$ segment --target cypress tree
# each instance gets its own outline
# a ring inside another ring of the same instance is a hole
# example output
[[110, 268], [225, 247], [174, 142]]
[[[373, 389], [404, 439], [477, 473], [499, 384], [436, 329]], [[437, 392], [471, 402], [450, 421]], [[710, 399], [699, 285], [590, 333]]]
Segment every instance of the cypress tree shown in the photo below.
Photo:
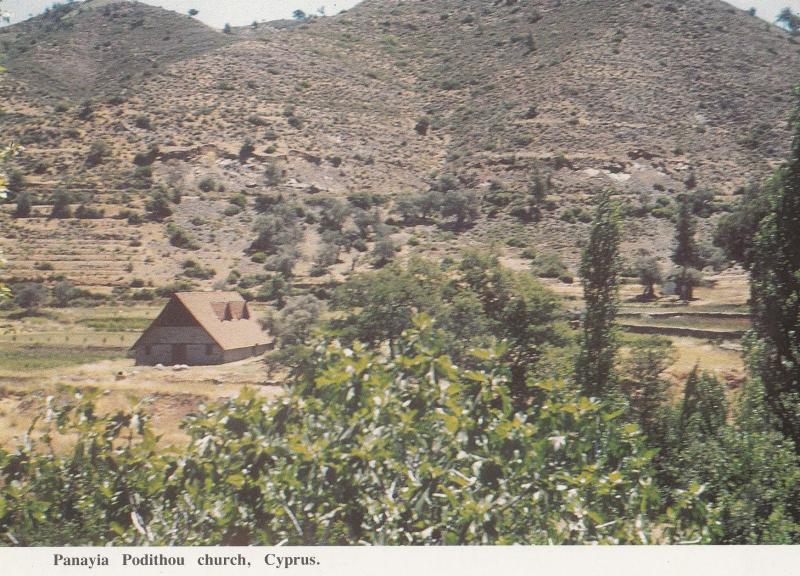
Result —
[[607, 392], [610, 384], [617, 347], [614, 325], [619, 305], [618, 299], [619, 247], [621, 232], [617, 207], [612, 203], [609, 192], [604, 192], [596, 211], [588, 245], [583, 254], [580, 268], [586, 308], [584, 316], [580, 350], [576, 365], [576, 381], [587, 395], [599, 396]]
[[698, 280], [698, 274], [694, 267], [698, 265], [700, 260], [695, 239], [695, 225], [692, 214], [691, 206], [688, 198], [684, 197], [681, 203], [676, 222], [676, 245], [671, 258], [678, 268], [674, 276], [681, 299], [687, 301], [693, 299], [693, 289]]
[[689, 200], [684, 197], [681, 202], [676, 223], [676, 246], [673, 252], [672, 259], [676, 265], [684, 267], [695, 267], [698, 261], [698, 252], [694, 237], [696, 231]]

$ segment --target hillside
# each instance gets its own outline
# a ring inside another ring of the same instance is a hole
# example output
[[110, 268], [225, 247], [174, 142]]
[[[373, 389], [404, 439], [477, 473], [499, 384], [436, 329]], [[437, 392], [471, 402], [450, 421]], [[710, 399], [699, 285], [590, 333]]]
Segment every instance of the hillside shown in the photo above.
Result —
[[[15, 162], [34, 201], [33, 218], [12, 219], [13, 203], [2, 208], [0, 232], [10, 274], [15, 280], [64, 278], [96, 290], [125, 289], [136, 279], [164, 286], [182, 274], [182, 265], [188, 258], [212, 269], [197, 285], [223, 282], [232, 271], [262, 283], [263, 263], [250, 259], [256, 196], [269, 193], [297, 213], [300, 235], [294, 272], [302, 283], [325, 283], [370, 263], [358, 249], [370, 249], [387, 235], [403, 255], [415, 252], [441, 259], [463, 246], [499, 244], [511, 266], [529, 266], [521, 252], [532, 245], [539, 254], [558, 254], [574, 272], [594, 194], [609, 186], [620, 193], [626, 208], [626, 257], [644, 248], [666, 260], [672, 238], [675, 199], [681, 193], [705, 190], [708, 208], [699, 228], [706, 241], [715, 219], [744, 184], [762, 179], [784, 155], [789, 138], [786, 123], [793, 85], [800, 81], [800, 47], [790, 35], [718, 0], [629, 2], [439, 0], [422, 2], [368, 0], [347, 13], [290, 26], [265, 24], [222, 34], [189, 18], [137, 3], [86, 3], [63, 14], [44, 16], [0, 31], [10, 73], [0, 80], [0, 99], [5, 102], [0, 131], [27, 147]], [[401, 219], [395, 210], [404, 198], [433, 189], [444, 195], [460, 194], [479, 208], [462, 227], [448, 214]], [[351, 209], [338, 224], [345, 231], [359, 229], [363, 247], [337, 250], [338, 258], [310, 276], [329, 212], [338, 210], [335, 198]], [[74, 210], [80, 203], [105, 211], [96, 219], [46, 219], [56, 190], [71, 190]], [[182, 195], [166, 222], [138, 221], [148, 197], [160, 186]], [[537, 177], [548, 194], [536, 215], [521, 210]], [[170, 244], [169, 222], [191, 237], [190, 250]], [[239, 156], [245, 140], [252, 140], [252, 154]], [[384, 224], [368, 220], [375, 209]]]
[[137, 3], [103, 0], [90, 0], [84, 3], [58, 4], [41, 15], [12, 27], [0, 29], [0, 42], [12, 75], [37, 91], [37, 96], [77, 98], [105, 94], [117, 94], [125, 87], [157, 72], [159, 66], [193, 57], [229, 43], [229, 39], [187, 16]]

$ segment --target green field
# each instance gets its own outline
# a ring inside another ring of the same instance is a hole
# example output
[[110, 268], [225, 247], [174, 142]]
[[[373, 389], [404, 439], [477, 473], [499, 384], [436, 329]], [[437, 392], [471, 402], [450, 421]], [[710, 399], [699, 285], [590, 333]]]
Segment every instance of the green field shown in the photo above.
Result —
[[105, 348], [90, 348], [72, 347], [9, 345], [4, 343], [0, 349], [0, 371], [23, 372], [43, 370], [78, 365], [108, 359], [120, 358], [125, 356], [125, 350], [113, 347]]
[[13, 310], [0, 315], [0, 372], [16, 375], [63, 367], [75, 366], [112, 358], [124, 358], [128, 350], [159, 310], [155, 307], [116, 307], [104, 306], [91, 308], [47, 308], [37, 314], [19, 317]]

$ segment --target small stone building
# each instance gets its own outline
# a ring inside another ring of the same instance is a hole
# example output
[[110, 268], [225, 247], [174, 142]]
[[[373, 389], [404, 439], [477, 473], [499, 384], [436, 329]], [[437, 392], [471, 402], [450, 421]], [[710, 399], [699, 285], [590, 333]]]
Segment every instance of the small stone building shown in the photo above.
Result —
[[208, 365], [226, 363], [261, 354], [272, 348], [271, 339], [251, 316], [247, 302], [237, 292], [176, 292], [162, 311], [131, 348], [138, 365], [175, 365], [179, 364], [194, 365]]

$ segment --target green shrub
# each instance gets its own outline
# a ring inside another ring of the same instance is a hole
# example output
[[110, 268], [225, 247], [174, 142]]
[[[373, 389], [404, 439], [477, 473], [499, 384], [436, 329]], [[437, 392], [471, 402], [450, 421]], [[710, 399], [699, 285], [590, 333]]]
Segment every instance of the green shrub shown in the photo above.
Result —
[[281, 165], [276, 160], [269, 160], [266, 165], [264, 173], [266, 185], [274, 187], [282, 183], [284, 175]]
[[243, 210], [246, 208], [247, 202], [247, 198], [245, 194], [241, 193], [230, 198], [229, 203], [236, 206]]
[[254, 198], [254, 208], [256, 212], [261, 213], [269, 212], [274, 207], [284, 202], [282, 195], [278, 194], [260, 194]]
[[54, 193], [53, 204], [50, 215], [51, 218], [59, 218], [57, 219], [70, 218], [72, 215], [72, 211], [70, 205], [72, 198], [70, 194], [64, 190], [60, 190]]
[[137, 115], [134, 119], [134, 124], [137, 128], [149, 130], [152, 128], [150, 117], [146, 115]]
[[198, 184], [198, 187], [200, 191], [208, 193], [209, 192], [216, 190], [217, 186], [216, 182], [211, 176], [203, 178]]
[[17, 196], [15, 211], [13, 213], [13, 217], [18, 218], [27, 218], [31, 216], [32, 212], [32, 202], [30, 194], [23, 192]]
[[105, 142], [97, 140], [92, 143], [86, 157], [86, 165], [90, 168], [101, 164], [110, 154], [110, 149]]
[[255, 150], [255, 146], [251, 138], [246, 138], [239, 150], [239, 158], [240, 162], [244, 162], [254, 154]]
[[81, 204], [75, 211], [74, 216], [80, 219], [99, 219], [104, 218], [105, 214], [103, 210]]
[[151, 144], [145, 151], [139, 152], [135, 155], [133, 161], [135, 165], [140, 166], [149, 166], [155, 161], [157, 157], [160, 152], [160, 147], [156, 144]]
[[538, 254], [533, 262], [533, 270], [536, 275], [543, 278], [559, 278], [563, 276], [568, 276], [568, 271], [565, 265], [558, 253], [548, 252]]
[[68, 307], [77, 297], [81, 296], [82, 291], [78, 289], [69, 282], [67, 281], [61, 281], [52, 287], [52, 296], [53, 304], [58, 307]]
[[154, 290], [149, 289], [143, 289], [137, 291], [132, 294], [131, 298], [135, 301], [150, 301], [154, 300], [156, 295]]
[[6, 188], [13, 193], [20, 193], [26, 185], [26, 180], [24, 174], [20, 170], [12, 169], [6, 175]]
[[14, 290], [14, 303], [21, 308], [25, 309], [29, 313], [35, 313], [41, 307], [47, 304], [49, 300], [49, 294], [47, 289], [44, 285], [37, 283], [26, 283]]
[[190, 259], [187, 259], [182, 263], [183, 275], [190, 278], [203, 279], [209, 279], [214, 277], [216, 273], [212, 268], [204, 267], [195, 261]]
[[[147, 214], [148, 219], [156, 221], [162, 221], [166, 218], [172, 215], [172, 211], [168, 197], [162, 190], [158, 190], [150, 196], [145, 205], [145, 209]], [[130, 221], [130, 214], [129, 216], [129, 223]]]
[[[305, 356], [309, 374], [296, 377], [279, 403], [245, 390], [239, 398], [203, 407], [183, 423], [190, 440], [185, 446], [161, 452], [143, 407], [99, 417], [94, 405], [100, 393], [64, 394], [50, 401], [49, 437], [71, 434], [73, 449], [58, 454], [34, 440], [11, 453], [0, 450], [0, 465], [6, 490], [0, 533], [20, 545], [113, 544], [124, 545], [309, 544], [479, 544], [709, 542], [706, 509], [696, 496], [702, 489], [693, 483], [661, 496], [653, 481], [653, 457], [636, 425], [620, 423], [620, 414], [597, 400], [578, 396], [561, 382], [540, 381], [541, 398], [519, 413], [510, 402], [507, 373], [495, 348], [475, 351], [478, 370], [459, 368], [441, 353], [439, 337], [424, 317], [399, 342], [396, 356], [358, 345], [348, 350], [332, 342]], [[662, 497], [672, 502], [669, 508], [662, 507]]]
[[200, 247], [187, 231], [180, 227], [170, 222], [167, 226], [167, 233], [171, 244], [176, 247], [189, 250], [198, 250]]
[[270, 122], [262, 116], [255, 114], [253, 114], [248, 117], [248, 122], [256, 126], [269, 126]]
[[575, 206], [565, 209], [560, 216], [560, 220], [570, 223], [580, 222], [583, 223], [590, 223], [592, 220], [592, 216], [590, 212], [584, 208]]

